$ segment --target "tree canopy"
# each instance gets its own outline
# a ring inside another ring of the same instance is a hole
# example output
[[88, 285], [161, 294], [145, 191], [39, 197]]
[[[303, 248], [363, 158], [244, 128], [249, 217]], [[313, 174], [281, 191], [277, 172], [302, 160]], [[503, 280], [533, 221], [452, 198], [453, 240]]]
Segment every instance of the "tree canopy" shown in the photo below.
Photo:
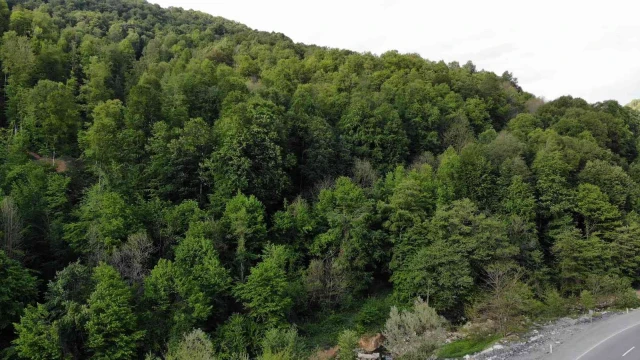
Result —
[[[613, 100], [593, 104], [567, 95], [547, 102], [522, 89], [514, 75], [478, 70], [475, 65], [429, 61], [418, 55], [389, 51], [379, 55], [296, 43], [282, 34], [257, 31], [227, 19], [178, 8], [165, 9], [140, 0], [0, 0], [0, 108], [0, 349], [0, 356], [42, 359], [242, 358], [300, 358], [311, 330], [300, 325], [328, 314], [364, 308], [361, 323], [371, 323], [363, 303], [383, 293], [403, 311], [394, 310], [390, 327], [422, 315], [434, 326], [422, 332], [441, 334], [442, 317], [459, 322], [472, 308], [487, 312], [485, 318], [495, 318], [495, 305], [504, 303], [504, 289], [514, 289], [521, 298], [550, 302], [560, 297], [582, 297], [586, 305], [606, 291], [619, 292], [640, 283], [640, 114], [637, 100], [625, 107]], [[350, 347], [357, 334], [348, 328], [339, 339]], [[510, 303], [509, 314], [521, 308]]]

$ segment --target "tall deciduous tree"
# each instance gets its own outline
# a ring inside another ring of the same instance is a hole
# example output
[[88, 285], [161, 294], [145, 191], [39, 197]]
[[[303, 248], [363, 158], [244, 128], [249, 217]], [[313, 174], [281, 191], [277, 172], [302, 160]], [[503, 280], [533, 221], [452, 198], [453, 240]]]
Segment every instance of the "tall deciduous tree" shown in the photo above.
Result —
[[94, 173], [100, 177], [100, 181], [110, 185], [114, 188], [128, 188], [136, 184], [140, 175], [137, 166], [137, 162], [142, 146], [140, 139], [140, 132], [125, 127], [124, 116], [124, 107], [120, 100], [110, 100], [96, 106], [92, 113], [93, 122], [87, 130], [80, 133], [79, 142], [83, 151], [83, 156], [87, 161]]
[[50, 318], [51, 316], [45, 305], [37, 304], [37, 306], [29, 306], [26, 310], [19, 323], [15, 323], [17, 338], [14, 342], [17, 351], [20, 356], [24, 358], [43, 360], [49, 359], [56, 360], [64, 358], [60, 343], [59, 335], [57, 327], [52, 325]]
[[238, 191], [255, 196], [268, 207], [279, 204], [279, 200], [289, 188], [290, 179], [286, 172], [293, 158], [288, 157], [283, 148], [284, 136], [283, 116], [280, 108], [269, 102], [262, 100], [250, 100], [247, 104], [243, 104], [228, 110], [216, 126], [215, 133], [219, 146], [212, 154], [211, 158], [205, 165], [208, 170], [209, 176], [213, 183], [214, 192], [211, 196], [211, 201], [218, 209]]
[[240, 193], [227, 202], [221, 222], [226, 234], [227, 239], [235, 246], [234, 264], [240, 281], [244, 281], [246, 275], [251, 264], [257, 257], [264, 245], [264, 241], [266, 237], [266, 230], [264, 210], [264, 206], [253, 195], [248, 197]]
[[8, 257], [18, 260], [22, 254], [22, 221], [19, 212], [19, 210], [11, 197], [5, 197], [0, 203], [0, 223], [2, 226], [2, 249]]
[[345, 271], [350, 288], [355, 292], [364, 285], [370, 274], [365, 270], [375, 268], [383, 257], [382, 246], [382, 234], [374, 228], [375, 220], [373, 210], [373, 202], [365, 196], [365, 191], [348, 178], [340, 177], [332, 188], [321, 190], [314, 210], [319, 218], [319, 226], [320, 232], [315, 238], [310, 249], [312, 254], [322, 259], [334, 259], [337, 265]]
[[136, 315], [133, 311], [133, 300], [131, 290], [121, 278], [115, 269], [108, 265], [102, 264], [95, 268], [93, 277], [96, 284], [95, 290], [91, 295], [88, 302], [88, 320], [85, 326], [88, 332], [87, 345], [91, 352], [94, 359], [129, 359], [135, 356], [138, 344], [144, 335], [144, 331], [139, 330]]
[[259, 321], [270, 326], [276, 326], [282, 324], [293, 303], [290, 291], [290, 284], [286, 270], [287, 265], [290, 260], [287, 250], [282, 246], [270, 246], [265, 249], [262, 261], [251, 270], [246, 282], [240, 284], [234, 289], [234, 293], [250, 311], [250, 315]]
[[168, 339], [176, 339], [184, 333], [195, 326], [202, 326], [210, 316], [222, 314], [224, 299], [228, 292], [231, 280], [227, 270], [223, 267], [213, 246], [213, 241], [201, 237], [188, 235], [176, 248], [175, 263], [169, 260], [161, 259], [145, 280], [143, 297], [145, 302], [149, 307], [145, 320], [148, 331], [148, 346], [155, 351], [160, 350]]
[[28, 270], [22, 267], [20, 263], [8, 257], [4, 251], [0, 249], [0, 329], [3, 330], [13, 322], [17, 320], [22, 313], [25, 306], [30, 303], [36, 300], [37, 291], [36, 287], [37, 283], [36, 278], [30, 274]]

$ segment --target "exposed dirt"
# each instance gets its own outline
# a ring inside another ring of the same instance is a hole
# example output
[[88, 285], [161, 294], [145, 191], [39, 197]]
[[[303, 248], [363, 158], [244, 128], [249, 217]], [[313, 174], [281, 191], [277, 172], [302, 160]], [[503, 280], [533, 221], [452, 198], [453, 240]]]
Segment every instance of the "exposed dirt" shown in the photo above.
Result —
[[68, 167], [68, 166], [67, 162], [61, 159], [54, 159], [47, 157], [43, 157], [36, 153], [32, 152], [28, 152], [28, 153], [34, 160], [45, 163], [54, 165], [56, 172], [61, 173], [67, 171]]

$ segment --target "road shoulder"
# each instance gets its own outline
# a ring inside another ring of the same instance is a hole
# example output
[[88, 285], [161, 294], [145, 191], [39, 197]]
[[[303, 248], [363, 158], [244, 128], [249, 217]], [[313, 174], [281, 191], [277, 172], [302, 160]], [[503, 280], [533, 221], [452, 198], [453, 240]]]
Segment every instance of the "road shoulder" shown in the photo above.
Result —
[[469, 360], [559, 360], [574, 359], [604, 339], [627, 327], [640, 322], [640, 310], [633, 310], [628, 313], [624, 312], [608, 312], [591, 320], [587, 315], [576, 319], [570, 318], [562, 318], [546, 324], [537, 326], [525, 335], [521, 336], [519, 341], [500, 344], [491, 350], [468, 357]]

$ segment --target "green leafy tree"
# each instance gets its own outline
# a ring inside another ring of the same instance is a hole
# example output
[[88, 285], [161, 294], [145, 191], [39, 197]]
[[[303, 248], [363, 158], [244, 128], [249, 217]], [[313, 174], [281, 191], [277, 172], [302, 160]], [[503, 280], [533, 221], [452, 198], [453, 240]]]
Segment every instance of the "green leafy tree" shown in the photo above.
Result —
[[150, 307], [146, 316], [146, 326], [148, 330], [148, 346], [157, 351], [171, 338], [176, 339], [193, 327], [203, 325], [210, 316], [219, 314], [223, 310], [224, 298], [229, 288], [231, 280], [227, 271], [221, 264], [211, 241], [202, 237], [188, 236], [176, 247], [175, 263], [161, 258], [145, 281], [143, 299]]
[[152, 75], [143, 74], [138, 84], [132, 87], [128, 94], [126, 104], [127, 105], [126, 118], [127, 127], [135, 130], [142, 131], [147, 137], [150, 133], [154, 123], [161, 121], [162, 117], [161, 108], [162, 104], [161, 93], [162, 89], [160, 81]]
[[343, 330], [338, 337], [339, 358], [342, 359], [353, 360], [357, 359], [357, 355], [356, 351], [358, 344], [358, 334], [353, 330]]
[[201, 237], [188, 235], [175, 249], [175, 268], [180, 294], [194, 310], [192, 314], [196, 319], [201, 315], [203, 320], [212, 312], [219, 312], [223, 303], [222, 298], [229, 291], [230, 279], [228, 272], [222, 265], [211, 240]]
[[579, 178], [582, 182], [595, 185], [609, 198], [610, 202], [621, 210], [628, 209], [630, 204], [630, 197], [634, 196], [638, 190], [637, 185], [625, 171], [621, 167], [612, 165], [602, 160], [587, 161], [583, 170], [579, 173]]
[[[31, 308], [37, 315], [38, 322], [33, 324], [35, 330], [42, 336], [46, 336], [50, 341], [49, 333], [55, 332], [56, 346], [62, 350], [64, 357], [84, 358], [89, 356], [86, 346], [87, 332], [85, 326], [88, 319], [86, 308], [87, 302], [95, 288], [95, 284], [90, 268], [78, 262], [73, 262], [62, 270], [57, 272], [54, 280], [49, 282], [45, 296], [46, 301], [43, 308], [49, 312], [47, 313], [35, 308]], [[17, 341], [22, 341], [20, 333]]]
[[183, 312], [188, 312], [188, 306], [184, 301], [178, 302], [173, 299], [179, 299], [179, 292], [175, 277], [174, 263], [165, 259], [160, 259], [150, 273], [145, 279], [144, 284], [144, 292], [143, 296], [144, 302], [147, 306], [147, 310], [143, 318], [144, 324], [146, 331], [145, 347], [154, 352], [160, 352], [173, 333], [174, 337], [179, 330], [172, 331], [172, 327], [175, 326], [181, 329], [184, 326], [177, 326], [174, 324], [186, 316], [178, 315]]
[[469, 144], [460, 153], [460, 163], [457, 177], [460, 182], [460, 192], [459, 196], [470, 199], [483, 208], [493, 208], [497, 198], [496, 180], [491, 163], [483, 156], [481, 148], [475, 144]]
[[100, 61], [97, 56], [92, 56], [85, 69], [87, 76], [86, 82], [80, 87], [80, 98], [85, 105], [85, 112], [88, 114], [92, 114], [96, 106], [102, 102], [106, 102], [114, 97], [113, 91], [109, 86], [107, 82], [110, 75], [109, 69], [109, 65], [103, 61]]
[[348, 178], [342, 177], [337, 179], [333, 188], [321, 190], [314, 211], [318, 215], [320, 222], [319, 226], [320, 232], [315, 238], [310, 249], [312, 254], [322, 258], [330, 258], [335, 259], [336, 265], [345, 271], [349, 283], [354, 292], [366, 284], [366, 279], [370, 276], [364, 271], [368, 267], [375, 267], [383, 255], [381, 234], [373, 230], [374, 222], [373, 202], [365, 196], [365, 191]]
[[518, 248], [509, 242], [504, 223], [480, 213], [476, 206], [469, 199], [464, 199], [438, 209], [428, 225], [417, 230], [413, 235], [418, 248], [414, 255], [409, 257], [393, 274], [391, 280], [394, 284], [394, 290], [399, 297], [406, 299], [417, 296], [425, 297], [436, 309], [451, 311], [460, 310], [464, 303], [470, 299], [471, 292], [480, 281], [486, 265], [493, 262], [510, 262], [518, 252]]
[[93, 277], [96, 284], [96, 288], [89, 298], [88, 305], [88, 319], [86, 327], [88, 333], [87, 346], [91, 351], [93, 358], [100, 359], [128, 359], [134, 356], [137, 350], [137, 345], [144, 335], [144, 331], [138, 330], [137, 319], [132, 307], [133, 296], [131, 290], [121, 278], [115, 269], [108, 265], [102, 264], [95, 268]]
[[102, 252], [110, 253], [117, 247], [126, 240], [128, 234], [140, 229], [140, 224], [135, 218], [132, 207], [126, 203], [123, 197], [119, 193], [106, 191], [96, 185], [87, 192], [76, 214], [79, 221], [66, 225], [66, 239], [73, 247], [82, 252], [88, 253], [92, 252], [100, 257]]
[[302, 340], [298, 334], [297, 330], [294, 326], [289, 328], [273, 328], [266, 331], [261, 345], [262, 353], [259, 358], [262, 360], [293, 360], [304, 356], [304, 352]]
[[568, 182], [569, 171], [573, 168], [564, 160], [561, 151], [552, 151], [544, 149], [537, 153], [533, 163], [533, 169], [537, 177], [536, 188], [539, 195], [539, 201], [542, 213], [548, 216], [557, 215], [570, 208], [572, 203], [573, 193]]
[[203, 203], [209, 191], [210, 184], [206, 180], [201, 164], [209, 157], [212, 151], [212, 131], [208, 124], [201, 118], [186, 121], [182, 128], [171, 129], [165, 122], [158, 122], [154, 124], [152, 132], [153, 136], [149, 139], [146, 149], [151, 153], [149, 166], [146, 170], [146, 177], [150, 182], [149, 186], [153, 192], [164, 199], [175, 201], [187, 199], [195, 199]]
[[110, 100], [96, 106], [92, 113], [93, 122], [87, 130], [80, 133], [79, 142], [83, 151], [83, 156], [88, 162], [94, 173], [99, 176], [101, 181], [105, 182], [114, 188], [127, 186], [136, 185], [140, 174], [137, 167], [136, 159], [141, 149], [139, 138], [141, 133], [125, 127], [124, 116], [124, 105], [118, 100]]
[[[30, 86], [31, 81], [35, 67], [36, 60], [32, 46], [28, 38], [20, 35], [14, 31], [4, 32], [2, 44], [2, 60], [3, 72], [9, 76], [7, 80], [12, 89], [7, 89], [8, 95], [17, 95], [18, 87]], [[11, 15], [16, 14], [20, 12], [13, 12]]]
[[391, 239], [394, 243], [392, 260], [389, 266], [392, 270], [398, 268], [403, 263], [407, 256], [415, 251], [415, 243], [410, 235], [414, 227], [421, 224], [434, 213], [436, 206], [437, 194], [437, 183], [430, 165], [425, 164], [406, 173], [403, 168], [399, 168], [393, 173], [388, 174], [385, 181], [392, 192], [389, 196], [387, 203], [378, 203], [378, 209], [387, 220], [382, 224], [391, 234]]
[[580, 304], [582, 308], [585, 312], [594, 308], [596, 304], [593, 294], [587, 290], [583, 290], [580, 294]]
[[4, 0], [0, 1], [0, 35], [8, 30], [9, 30], [11, 12], [6, 1], [7, 0]]
[[437, 193], [438, 199], [438, 204], [447, 204], [461, 197], [461, 179], [460, 175], [461, 161], [459, 156], [453, 148], [449, 147], [440, 157], [439, 166], [437, 170], [436, 176], [438, 183]]
[[299, 197], [289, 204], [285, 202], [284, 209], [275, 213], [273, 217], [273, 224], [270, 230], [274, 237], [274, 240], [280, 244], [284, 244], [289, 246], [298, 252], [306, 250], [312, 239], [315, 234], [316, 220], [314, 216], [312, 206], [304, 199]]
[[405, 160], [408, 154], [408, 147], [409, 141], [403, 128], [401, 120], [396, 110], [390, 104], [381, 104], [377, 107], [371, 98], [361, 95], [353, 99], [349, 109], [340, 121], [338, 126], [345, 135], [347, 146], [355, 156], [369, 160], [381, 169], [388, 170]]
[[273, 245], [266, 248], [263, 256], [263, 260], [251, 270], [246, 282], [237, 285], [234, 291], [235, 296], [250, 310], [250, 315], [260, 322], [272, 326], [278, 325], [283, 323], [293, 303], [290, 291], [290, 284], [286, 270], [290, 255], [283, 246], [275, 246]]
[[217, 124], [214, 130], [219, 146], [205, 165], [215, 190], [211, 197], [211, 202], [219, 208], [238, 191], [250, 195], [254, 195], [267, 207], [276, 205], [291, 183], [286, 171], [292, 159], [288, 156], [283, 147], [284, 137], [284, 125], [281, 110], [271, 103], [260, 100], [252, 100], [246, 103], [229, 110]]
[[627, 215], [623, 220], [622, 225], [616, 228], [612, 234], [613, 238], [611, 243], [612, 263], [622, 275], [631, 278], [637, 277], [640, 273], [640, 233], [640, 220], [635, 212]]
[[418, 249], [415, 254], [403, 262], [393, 274], [391, 280], [394, 285], [394, 291], [405, 300], [414, 296], [421, 296], [436, 309], [443, 310], [453, 309], [457, 306], [461, 306], [470, 295], [474, 285], [474, 278], [468, 261], [456, 250], [443, 244], [439, 244]]
[[540, 119], [534, 115], [530, 114], [521, 113], [509, 121], [508, 128], [510, 132], [521, 140], [526, 140], [531, 133], [536, 129], [544, 127]]
[[568, 228], [558, 235], [554, 244], [552, 250], [557, 259], [559, 273], [564, 290], [568, 292], [575, 292], [581, 289], [588, 277], [592, 275], [602, 275], [607, 271], [611, 263], [611, 253], [606, 243], [596, 236], [592, 236], [588, 238], [583, 238], [578, 229], [573, 228]]
[[15, 324], [17, 338], [14, 342], [17, 352], [21, 357], [26, 358], [40, 360], [50, 359], [54, 360], [59, 359], [63, 359], [63, 353], [60, 347], [60, 341], [57, 327], [51, 324], [50, 314], [44, 305], [38, 303], [36, 307], [32, 306], [27, 307], [24, 314], [21, 318], [20, 322]]
[[220, 358], [233, 360], [240, 359], [245, 359], [249, 357], [249, 354], [258, 354], [260, 344], [257, 340], [264, 336], [264, 329], [259, 325], [250, 317], [245, 315], [236, 314], [231, 315], [227, 321], [218, 328], [215, 342], [218, 346], [218, 354]]
[[20, 126], [29, 133], [33, 143], [32, 149], [49, 155], [55, 159], [56, 155], [73, 155], [77, 144], [76, 136], [80, 126], [79, 110], [73, 94], [73, 89], [66, 85], [46, 80], [42, 80], [27, 93], [22, 101], [21, 111], [24, 115]]
[[614, 227], [619, 224], [620, 213], [616, 207], [610, 203], [606, 194], [603, 194], [599, 187], [589, 184], [579, 184], [576, 199], [576, 211], [584, 217], [584, 225], [585, 237], [588, 238], [593, 235], [607, 235], [602, 233], [608, 230], [613, 230]]
[[326, 119], [315, 116], [309, 116], [306, 114], [295, 114], [295, 119], [292, 130], [293, 136], [292, 141], [297, 160], [296, 172], [299, 178], [298, 182], [300, 188], [309, 187], [343, 171], [345, 166], [344, 154], [339, 154], [343, 146], [337, 138], [334, 130], [330, 124]]
[[0, 329], [4, 329], [11, 325], [12, 322], [17, 320], [22, 313], [25, 306], [36, 299], [37, 291], [36, 287], [37, 283], [37, 279], [26, 269], [18, 262], [8, 257], [4, 251], [0, 250], [0, 289]]
[[264, 245], [264, 241], [266, 237], [265, 212], [264, 207], [254, 195], [248, 197], [240, 193], [227, 202], [221, 222], [226, 232], [226, 236], [235, 247], [234, 261], [240, 281], [244, 281], [247, 272], [252, 260], [256, 258]]
[[166, 357], [169, 360], [215, 360], [213, 345], [207, 334], [200, 329], [197, 329], [185, 334], [183, 338], [174, 349], [170, 349]]
[[43, 272], [52, 277], [54, 273], [53, 268], [64, 265], [62, 257], [66, 256], [65, 246], [62, 240], [64, 224], [67, 220], [70, 209], [69, 196], [69, 187], [71, 179], [67, 176], [53, 172], [49, 166], [36, 162], [28, 162], [24, 164], [12, 166], [12, 170], [4, 179], [4, 186], [16, 207], [23, 224], [21, 233], [22, 249], [25, 255], [23, 260], [27, 266]]

